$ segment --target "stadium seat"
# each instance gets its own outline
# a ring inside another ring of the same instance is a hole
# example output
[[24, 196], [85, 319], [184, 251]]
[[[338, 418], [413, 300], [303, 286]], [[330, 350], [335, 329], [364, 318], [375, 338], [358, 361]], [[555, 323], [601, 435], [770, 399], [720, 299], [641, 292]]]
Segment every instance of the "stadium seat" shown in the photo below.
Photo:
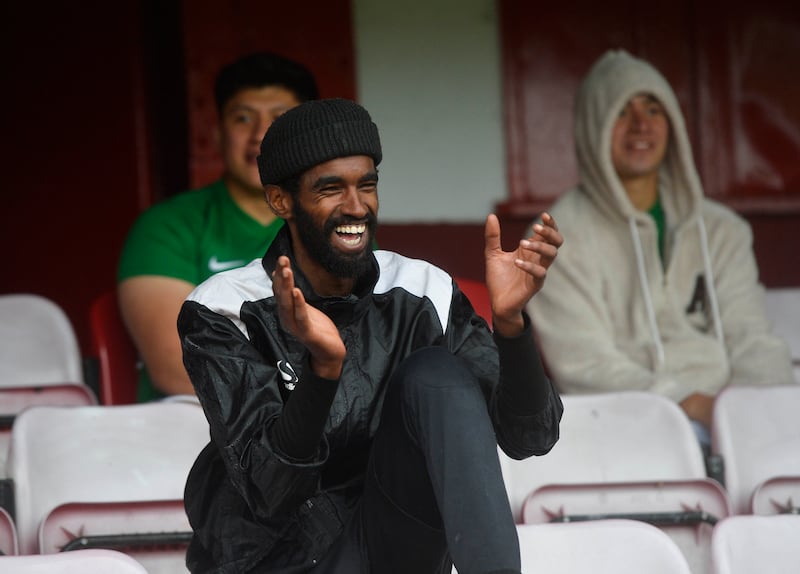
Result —
[[78, 502], [59, 505], [46, 515], [39, 528], [39, 548], [41, 553], [47, 554], [91, 548], [107, 548], [123, 551], [143, 565], [150, 574], [174, 574], [186, 571], [185, 560], [185, 550], [191, 539], [191, 528], [181, 499], [169, 500], [151, 500], [128, 502]]
[[491, 303], [488, 290], [484, 282], [458, 277], [453, 277], [459, 288], [467, 297], [470, 301], [476, 313], [484, 319], [488, 324], [491, 329], [492, 326], [492, 316]]
[[532, 523], [585, 521], [614, 518], [633, 518], [661, 527], [681, 549], [695, 573], [707, 572], [710, 564], [710, 539], [713, 523], [732, 513], [727, 494], [718, 482], [707, 478], [703, 454], [689, 421], [683, 412], [674, 402], [656, 394], [634, 391], [627, 392], [563, 396], [564, 408], [560, 439], [549, 454], [516, 462], [501, 454], [501, 463], [513, 510], [519, 522]]
[[54, 384], [83, 382], [82, 359], [76, 335], [66, 314], [56, 303], [42, 296], [31, 294], [0, 294], [0, 381], [0, 386], [39, 386]]
[[[127, 516], [139, 511], [153, 513], [164, 510], [161, 530], [166, 530], [165, 544], [175, 545], [179, 539], [173, 525], [186, 524], [182, 516], [175, 517], [175, 505], [167, 502], [181, 501], [188, 472], [200, 451], [209, 441], [208, 425], [202, 410], [197, 404], [184, 401], [165, 401], [131, 405], [71, 407], [32, 407], [19, 414], [12, 431], [8, 464], [9, 476], [14, 480], [15, 520], [21, 553], [51, 552], [70, 543], [68, 532], [77, 537], [110, 536], [109, 526], [118, 525], [123, 531], [115, 534], [140, 535], [151, 542], [154, 533], [121, 528], [147, 523], [146, 517]], [[88, 517], [78, 529], [74, 523], [65, 522], [61, 538], [51, 544], [51, 533], [59, 528], [58, 518], [71, 516], [69, 504], [80, 506], [87, 516], [108, 511], [109, 506], [122, 514], [104, 526], [102, 520]]]
[[554, 524], [517, 525], [520, 544], [521, 567], [523, 573], [574, 574], [582, 573], [603, 574], [691, 574], [690, 568], [680, 550], [660, 529], [645, 523], [631, 520], [598, 520], [600, 521]]
[[715, 526], [712, 539], [712, 558], [714, 574], [797, 574], [800, 569], [800, 515], [761, 516], [749, 515], [737, 515], [723, 520]]
[[655, 394], [637, 391], [625, 392], [562, 396], [564, 407], [559, 440], [551, 451], [544, 456], [515, 461], [501, 453], [501, 463], [512, 508], [517, 522], [521, 522], [522, 503], [533, 490], [548, 484], [610, 483], [700, 479], [707, 477], [702, 451], [689, 422], [682, 410], [674, 402]]
[[634, 518], [655, 525], [667, 527], [706, 523], [713, 526], [720, 518], [731, 514], [730, 502], [724, 490], [715, 482], [709, 479], [657, 481], [545, 485], [532, 492], [523, 503], [523, 523], [529, 524], [548, 522], [571, 522], [621, 517]]
[[0, 555], [14, 555], [18, 554], [18, 542], [15, 525], [11, 516], [5, 509], [0, 508]]
[[772, 288], [766, 289], [765, 296], [766, 313], [772, 324], [776, 334], [780, 336], [787, 342], [791, 354], [796, 382], [800, 383], [800, 287], [789, 287], [787, 288]]
[[139, 370], [138, 352], [124, 324], [120, 313], [116, 291], [111, 291], [103, 294], [93, 301], [90, 308], [89, 319], [92, 353], [98, 360], [99, 372], [100, 400], [103, 405], [130, 404], [137, 402], [137, 393]]
[[770, 478], [760, 483], [755, 489], [751, 498], [751, 505], [750, 510], [752, 514], [761, 515], [794, 513], [792, 514], [800, 514], [800, 475], [793, 476], [779, 476]]
[[35, 405], [90, 405], [98, 403], [95, 394], [84, 381], [81, 354], [73, 327], [65, 313], [56, 303], [42, 296], [31, 294], [0, 294], [0, 475], [5, 476], [5, 464], [10, 429], [16, 415], [25, 408]]
[[[800, 385], [789, 384], [778, 386], [733, 386], [725, 388], [717, 397], [714, 407], [712, 429], [712, 451], [720, 456], [724, 464], [725, 486], [730, 495], [735, 514], [749, 514], [754, 512], [753, 497], [763, 483], [771, 479], [800, 476], [800, 427], [798, 416], [800, 412]], [[759, 503], [758, 512], [769, 512], [769, 506]], [[771, 488], [779, 485], [773, 483], [768, 488], [774, 497], [778, 491]], [[782, 486], [791, 488], [791, 482], [785, 482]], [[800, 501], [794, 500], [795, 507]], [[782, 504], [789, 501], [777, 501]]]
[[131, 557], [117, 551], [101, 549], [92, 549], [58, 554], [44, 555], [0, 556], [0, 571], [4, 574], [151, 574], [144, 567]]

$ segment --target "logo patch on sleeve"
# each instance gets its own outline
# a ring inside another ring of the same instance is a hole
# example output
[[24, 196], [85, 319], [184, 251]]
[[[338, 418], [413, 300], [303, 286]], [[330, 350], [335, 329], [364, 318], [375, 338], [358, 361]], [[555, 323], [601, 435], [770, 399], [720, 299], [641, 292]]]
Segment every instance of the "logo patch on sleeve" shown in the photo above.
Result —
[[277, 363], [277, 368], [284, 383], [285, 388], [291, 391], [295, 389], [296, 384], [299, 380], [294, 369], [293, 368], [290, 363], [284, 360], [279, 360]]

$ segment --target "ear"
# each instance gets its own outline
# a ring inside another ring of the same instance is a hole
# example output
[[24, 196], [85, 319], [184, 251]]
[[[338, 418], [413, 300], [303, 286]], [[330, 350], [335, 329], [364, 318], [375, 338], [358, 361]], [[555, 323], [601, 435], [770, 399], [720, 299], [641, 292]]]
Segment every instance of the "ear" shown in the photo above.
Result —
[[292, 212], [292, 203], [293, 199], [291, 194], [279, 186], [270, 184], [265, 187], [265, 196], [268, 204], [275, 215], [283, 219], [289, 219]]

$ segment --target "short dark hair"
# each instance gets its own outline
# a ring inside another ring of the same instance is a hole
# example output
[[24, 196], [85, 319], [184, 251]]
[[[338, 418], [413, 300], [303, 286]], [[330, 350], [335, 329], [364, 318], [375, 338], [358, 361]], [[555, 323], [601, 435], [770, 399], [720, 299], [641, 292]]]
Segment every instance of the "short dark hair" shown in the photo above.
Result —
[[305, 66], [282, 56], [271, 52], [257, 52], [246, 55], [223, 67], [217, 76], [214, 90], [217, 109], [220, 115], [226, 103], [240, 90], [248, 88], [259, 88], [272, 85], [281, 86], [294, 93], [300, 103], [319, 98], [317, 85], [314, 77]]

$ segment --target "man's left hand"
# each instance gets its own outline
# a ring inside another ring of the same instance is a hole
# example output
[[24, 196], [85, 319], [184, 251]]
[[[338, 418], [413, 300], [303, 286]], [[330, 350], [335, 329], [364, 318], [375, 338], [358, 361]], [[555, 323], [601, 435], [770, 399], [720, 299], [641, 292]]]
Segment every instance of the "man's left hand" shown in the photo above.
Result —
[[502, 250], [499, 219], [492, 213], [487, 218], [485, 229], [486, 283], [490, 296], [495, 330], [501, 335], [510, 337], [519, 334], [524, 327], [522, 312], [528, 302], [543, 286], [548, 269], [555, 259], [564, 240], [552, 216], [546, 212], [542, 216], [542, 223], [536, 223], [533, 227], [534, 234], [529, 238], [521, 240], [516, 250], [508, 252]]

